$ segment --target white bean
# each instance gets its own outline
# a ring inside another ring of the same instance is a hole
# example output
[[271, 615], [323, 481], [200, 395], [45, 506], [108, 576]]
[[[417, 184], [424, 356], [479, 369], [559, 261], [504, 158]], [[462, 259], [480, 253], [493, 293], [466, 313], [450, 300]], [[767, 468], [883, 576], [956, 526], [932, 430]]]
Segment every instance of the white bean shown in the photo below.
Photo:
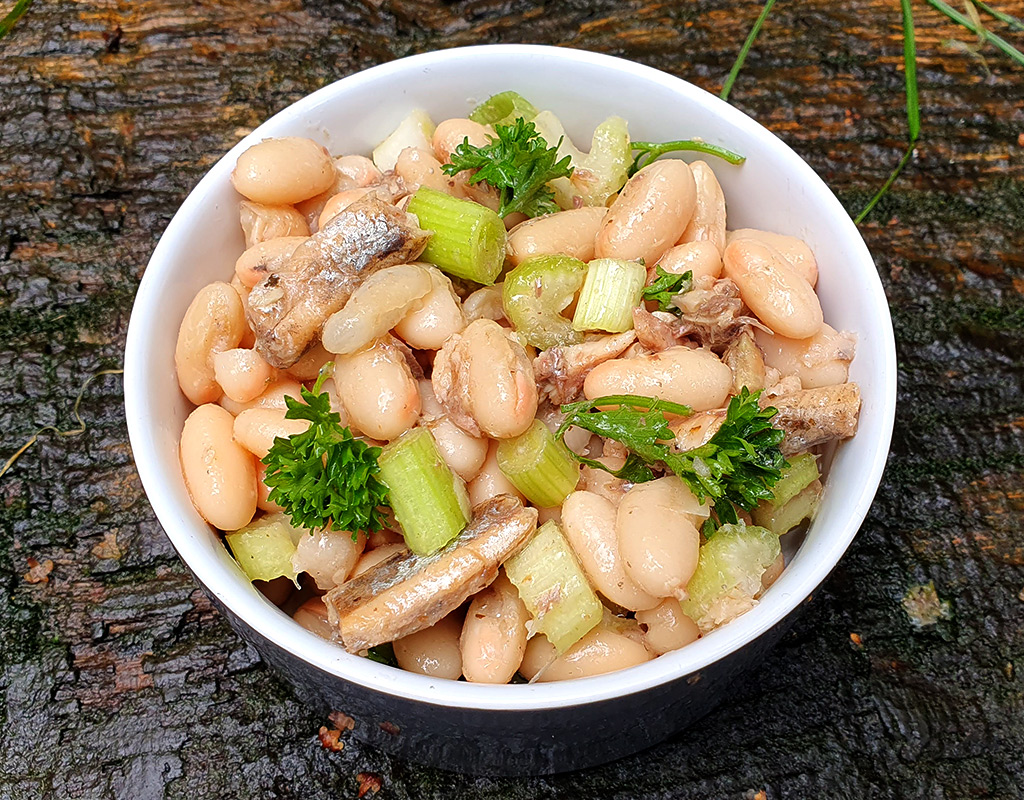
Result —
[[232, 439], [233, 419], [229, 413], [215, 404], [204, 404], [195, 409], [185, 421], [180, 440], [180, 457], [184, 478], [194, 505], [205, 520], [219, 529], [229, 531], [238, 529], [249, 523], [255, 513], [257, 496], [255, 458]]
[[355, 183], [356, 187], [369, 187], [382, 181], [383, 175], [379, 169], [375, 166], [370, 158], [362, 155], [345, 155], [334, 160], [335, 167], [338, 172]]
[[345, 581], [364, 550], [365, 544], [365, 535], [361, 532], [354, 534], [350, 532], [323, 529], [302, 533], [292, 560], [292, 565], [296, 572], [307, 572], [320, 590], [329, 590]]
[[334, 381], [348, 417], [358, 430], [375, 439], [386, 440], [394, 439], [417, 422], [421, 408], [416, 382], [404, 355], [391, 337], [383, 337], [369, 347], [352, 354], [338, 357], [335, 363]]
[[198, 405], [216, 401], [222, 392], [216, 381], [212, 357], [215, 353], [238, 347], [247, 328], [242, 302], [237, 291], [227, 283], [216, 282], [201, 289], [188, 308], [180, 326], [175, 351], [175, 364], [180, 388], [189, 400]]
[[310, 198], [328, 189], [335, 180], [335, 167], [327, 151], [311, 139], [296, 137], [266, 139], [249, 148], [239, 157], [231, 177], [235, 189], [250, 200], [270, 205], [291, 204]]
[[268, 513], [279, 513], [284, 511], [283, 507], [269, 500], [270, 488], [265, 482], [267, 467], [257, 459], [256, 464], [257, 490], [257, 508]]
[[468, 682], [505, 684], [511, 679], [521, 664], [527, 641], [527, 622], [530, 616], [516, 589], [502, 571], [491, 585], [475, 595], [469, 605], [461, 635], [462, 673]]
[[563, 254], [585, 261], [593, 260], [595, 253], [595, 241], [602, 222], [607, 214], [607, 209], [603, 207], [583, 207], [554, 213], [528, 220], [517, 225], [509, 231], [507, 242], [507, 256], [512, 266], [517, 266], [528, 258], [539, 255], [552, 254]]
[[396, 659], [402, 669], [431, 677], [456, 680], [462, 675], [462, 661], [459, 643], [462, 630], [462, 621], [458, 612], [454, 612], [430, 627], [394, 641], [393, 646]]
[[242, 403], [253, 400], [263, 393], [276, 377], [276, 370], [263, 359], [258, 352], [252, 349], [235, 348], [213, 354], [212, 362], [216, 381], [231, 400]]
[[221, 396], [218, 403], [232, 414], [236, 416], [249, 408], [276, 408], [283, 409], [287, 408], [285, 397], [291, 396], [297, 400], [301, 399], [301, 384], [292, 377], [282, 376], [268, 386], [264, 392], [253, 400], [243, 403], [232, 400], [225, 395]]
[[360, 188], [345, 189], [330, 197], [323, 206], [318, 218], [318, 228], [322, 229], [331, 219], [357, 200], [374, 191], [372, 188]]
[[658, 655], [680, 648], [699, 639], [700, 631], [695, 622], [683, 613], [679, 601], [675, 598], [667, 598], [653, 609], [637, 612], [636, 619], [644, 630], [644, 642], [651, 651]]
[[318, 378], [320, 370], [327, 362], [334, 360], [334, 354], [327, 351], [320, 342], [316, 342], [287, 370], [287, 374], [301, 381], [312, 381]]
[[234, 419], [233, 434], [234, 440], [259, 459], [266, 457], [276, 437], [286, 438], [307, 430], [310, 424], [309, 420], [287, 419], [285, 409], [267, 408], [252, 408], [243, 411]]
[[455, 293], [450, 279], [434, 267], [428, 265], [424, 265], [430, 275], [431, 289], [417, 304], [410, 308], [394, 327], [394, 333], [405, 341], [413, 348], [421, 350], [438, 350], [450, 336], [463, 330], [467, 323], [459, 298]]
[[235, 263], [236, 275], [244, 286], [252, 288], [270, 273], [283, 271], [296, 248], [306, 240], [306, 236], [287, 236], [259, 242], [245, 250]]
[[[713, 243], [708, 241], [693, 241], [677, 245], [669, 249], [661, 258], [656, 266], [669, 273], [680, 274], [690, 271], [694, 281], [705, 276], [716, 278], [720, 277], [723, 267], [721, 253]], [[656, 272], [652, 269], [651, 279], [655, 278]]]
[[358, 559], [351, 572], [350, 579], [357, 577], [367, 571], [397, 554], [406, 552], [408, 549], [404, 543], [389, 544], [381, 545], [367, 551]]
[[799, 378], [803, 389], [812, 389], [844, 383], [848, 380], [849, 365], [855, 355], [856, 343], [854, 335], [847, 332], [840, 333], [827, 324], [823, 324], [820, 331], [806, 340], [792, 339], [758, 330], [754, 332], [757, 344], [763, 352], [766, 365], [775, 369], [783, 376], [794, 375]]
[[818, 269], [814, 253], [805, 241], [797, 237], [754, 229], [746, 228], [728, 232], [726, 238], [726, 246], [736, 240], [745, 238], [760, 241], [773, 247], [813, 286], [817, 285]]
[[443, 172], [441, 163], [431, 152], [419, 147], [407, 147], [399, 154], [395, 167], [395, 171], [402, 180], [409, 192], [413, 193], [422, 186], [457, 197], [462, 194], [459, 190], [453, 177], [447, 175]]
[[560, 656], [556, 654], [555, 648], [541, 635], [533, 637], [528, 644], [520, 671], [525, 677], [542, 682], [559, 681], [600, 675], [638, 665], [651, 659], [651, 655], [644, 646], [623, 635], [611, 631], [598, 626]]
[[444, 415], [422, 423], [426, 427], [431, 431], [439, 452], [446, 463], [452, 470], [466, 481], [472, 481], [479, 473], [487, 457], [489, 440], [472, 436], [460, 428]]
[[509, 494], [525, 502], [525, 499], [499, 468], [496, 456], [498, 442], [491, 442], [484, 463], [476, 475], [467, 485], [467, 489], [471, 505], [476, 506], [488, 500], [501, 494]]
[[482, 147], [488, 144], [494, 132], [488, 127], [464, 118], [453, 118], [441, 122], [434, 130], [431, 143], [436, 159], [442, 164], [449, 163], [451, 155], [459, 145], [468, 139], [470, 145], [477, 147]]
[[293, 206], [281, 205], [266, 205], [242, 200], [240, 204], [240, 222], [245, 238], [246, 248], [250, 248], [259, 243], [285, 237], [309, 237], [310, 231], [306, 220]]
[[303, 603], [293, 614], [293, 620], [307, 630], [329, 641], [334, 640], [337, 629], [329, 622], [327, 609], [322, 598], [318, 597], [313, 597]]
[[720, 253], [726, 248], [726, 204], [723, 191], [711, 167], [705, 161], [697, 160], [689, 165], [695, 181], [696, 189], [696, 203], [693, 215], [678, 243], [701, 241], [710, 241]]
[[472, 322], [481, 319], [489, 319], [499, 322], [505, 321], [506, 319], [503, 303], [503, 283], [498, 283], [491, 286], [485, 286], [469, 295], [463, 303], [463, 310], [468, 322]]

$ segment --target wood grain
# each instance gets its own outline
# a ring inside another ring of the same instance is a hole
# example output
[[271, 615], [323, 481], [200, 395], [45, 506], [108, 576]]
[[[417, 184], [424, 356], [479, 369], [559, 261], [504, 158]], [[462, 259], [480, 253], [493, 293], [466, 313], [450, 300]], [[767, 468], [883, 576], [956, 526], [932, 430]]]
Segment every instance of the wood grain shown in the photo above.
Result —
[[[908, 170], [863, 227], [892, 306], [899, 347], [900, 395], [896, 436], [883, 487], [858, 539], [787, 639], [716, 714], [687, 733], [642, 755], [580, 774], [516, 781], [459, 778], [389, 759], [342, 733], [340, 753], [320, 746], [321, 725], [229, 630], [185, 572], [153, 517], [131, 463], [117, 377], [95, 383], [82, 405], [89, 431], [76, 438], [44, 437], [0, 483], [0, 690], [0, 798], [355, 797], [361, 784], [382, 778], [381, 797], [406, 798], [1010, 798], [1024, 796], [1024, 540], [1021, 533], [1024, 498], [1024, 72], [989, 51], [986, 64], [943, 43], [968, 37], [923, 4], [916, 7], [924, 137]], [[119, 364], [134, 291], [154, 243], [187, 191], [225, 150], [268, 115], [326, 83], [368, 66], [415, 52], [481, 42], [540, 42], [597, 50], [651, 64], [717, 92], [760, 5], [754, 2], [467, 0], [364, 0], [360, 2], [39, 0], [0, 46], [0, 456], [15, 451], [40, 424], [70, 425], [73, 399], [86, 375]], [[731, 101], [783, 137], [824, 177], [851, 211], [859, 210], [896, 164], [906, 141], [899, 9], [889, 1], [777, 3], [732, 92]], [[952, 616], [917, 631], [900, 604], [909, 587], [930, 581]], [[32, 583], [23, 576], [48, 560], [53, 570]], [[1012, 14], [1024, 14], [1020, 0], [993, 3]]]

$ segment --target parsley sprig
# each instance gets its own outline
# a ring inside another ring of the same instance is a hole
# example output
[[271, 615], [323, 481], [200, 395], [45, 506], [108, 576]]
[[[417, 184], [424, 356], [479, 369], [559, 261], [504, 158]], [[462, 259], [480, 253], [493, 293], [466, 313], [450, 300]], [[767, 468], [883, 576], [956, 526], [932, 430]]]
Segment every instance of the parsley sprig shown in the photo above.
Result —
[[[680, 477], [702, 503], [707, 499], [712, 500], [714, 516], [718, 524], [737, 524], [737, 509], [752, 510], [760, 501], [773, 498], [772, 489], [787, 464], [779, 448], [785, 433], [771, 426], [771, 420], [778, 411], [772, 407], [761, 409], [757, 403], [760, 392], [752, 393], [745, 386], [740, 394], [731, 398], [723, 424], [705, 445], [680, 453], [673, 450], [674, 435], [664, 413], [688, 416], [693, 412], [687, 407], [653, 398], [627, 395], [608, 396], [561, 406], [566, 417], [556, 434], [560, 439], [571, 425], [623, 443], [631, 452], [621, 470], [612, 470], [595, 460], [575, 456], [583, 463], [606, 471], [631, 482], [643, 482], [655, 478], [651, 466], [662, 465]], [[715, 528], [713, 522], [704, 532], [708, 534]]]
[[350, 429], [340, 425], [340, 416], [330, 410], [330, 396], [320, 389], [330, 370], [322, 370], [313, 390], [301, 389], [303, 403], [291, 397], [285, 397], [287, 407], [286, 418], [310, 420], [311, 424], [307, 430], [287, 438], [277, 437], [267, 455], [261, 460], [267, 467], [265, 482], [271, 489], [269, 500], [282, 506], [295, 526], [310, 529], [323, 528], [329, 525], [335, 530], [356, 531], [376, 531], [384, 526], [380, 506], [387, 506], [387, 488], [377, 477], [379, 470], [377, 460], [381, 450], [354, 438]]
[[672, 302], [674, 298], [689, 291], [692, 287], [692, 271], [689, 270], [681, 274], [669, 273], [659, 266], [655, 266], [657, 279], [643, 290], [642, 296], [645, 301], [653, 301], [658, 303], [659, 310], [663, 312], [670, 312], [678, 316], [683, 313]]
[[501, 203], [498, 213], [502, 217], [514, 212], [521, 212], [532, 217], [561, 210], [554, 201], [554, 194], [546, 184], [555, 178], [571, 176], [573, 170], [569, 155], [557, 161], [557, 147], [549, 148], [532, 123], [519, 117], [512, 125], [495, 125], [496, 138], [491, 136], [490, 143], [481, 147], [475, 147], [464, 140], [450, 156], [450, 162], [441, 167], [446, 174], [453, 175], [464, 170], [477, 170], [468, 180], [472, 184], [487, 182], [498, 190]]

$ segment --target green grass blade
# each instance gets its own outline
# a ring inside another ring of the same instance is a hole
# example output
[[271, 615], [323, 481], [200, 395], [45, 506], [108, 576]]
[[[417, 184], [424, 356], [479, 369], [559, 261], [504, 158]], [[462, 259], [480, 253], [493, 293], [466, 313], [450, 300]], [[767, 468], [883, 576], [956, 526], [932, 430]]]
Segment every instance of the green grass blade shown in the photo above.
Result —
[[870, 213], [881, 199], [888, 191], [907, 164], [912, 156], [916, 145], [916, 142], [910, 144], [907, 150], [894, 170], [885, 183], [871, 200], [859, 214], [854, 219], [855, 224], [860, 224]]
[[10, 12], [0, 20], [0, 38], [2, 38], [10, 32], [21, 17], [26, 13], [33, 0], [18, 0]]
[[911, 145], [918, 139], [920, 132], [920, 116], [916, 64], [916, 43], [912, 11], [910, 0], [901, 0], [904, 37], [905, 82], [906, 105], [908, 125]]
[[996, 19], [1006, 24], [1013, 30], [1020, 31], [1024, 31], [1024, 22], [1017, 18], [1011, 15], [993, 8], [981, 0], [971, 0], [975, 6]]
[[926, 0], [931, 6], [949, 18], [977, 35], [994, 46], [1019, 64], [1024, 66], [1024, 54], [1003, 38], [978, 25], [968, 17], [957, 11], [942, 0]]
[[766, 0], [765, 4], [749, 33], [733, 65], [720, 93], [720, 99], [727, 100], [733, 86], [751, 48], [767, 16], [776, 0]]

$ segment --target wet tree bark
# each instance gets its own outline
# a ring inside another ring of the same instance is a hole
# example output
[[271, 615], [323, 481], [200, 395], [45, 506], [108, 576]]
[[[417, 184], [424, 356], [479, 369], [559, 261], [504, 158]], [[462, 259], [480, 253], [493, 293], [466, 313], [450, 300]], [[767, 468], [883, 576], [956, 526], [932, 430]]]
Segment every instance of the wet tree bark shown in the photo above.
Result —
[[[891, 460], [877, 501], [858, 539], [785, 641], [718, 712], [690, 731], [646, 753], [588, 772], [545, 779], [489, 780], [458, 777], [391, 760], [347, 738], [340, 753], [322, 748], [316, 732], [323, 723], [230, 632], [182, 567], [151, 513], [131, 461], [117, 376], [95, 381], [81, 405], [89, 430], [75, 438], [46, 435], [0, 481], [0, 685], [0, 796], [15, 798], [354, 797], [370, 773], [381, 778], [383, 798], [465, 798], [1010, 798], [1024, 796], [1024, 539], [1024, 181], [1024, 71], [988, 50], [987, 63], [943, 41], [970, 37], [917, 3], [924, 137], [906, 174], [863, 227], [892, 306], [900, 357], [900, 404]], [[85, 376], [119, 366], [133, 294], [155, 241], [188, 190], [221, 154], [257, 123], [302, 95], [362, 68], [418, 51], [481, 42], [543, 42], [607, 52], [650, 64], [717, 92], [758, 9], [756, 2], [461, 0], [441, 4], [415, 0], [216, 2], [38, 0], [0, 46], [0, 452], [5, 459], [41, 425], [75, 426], [70, 407]], [[732, 93], [732, 101], [780, 135], [812, 164], [852, 212], [862, 207], [898, 159], [905, 142], [898, 3], [801, 0], [776, 6]], [[950, 610], [935, 623], [916, 629], [902, 601], [911, 587], [930, 583]], [[1013, 14], [1024, 14], [1020, 0], [992, 1]]]

